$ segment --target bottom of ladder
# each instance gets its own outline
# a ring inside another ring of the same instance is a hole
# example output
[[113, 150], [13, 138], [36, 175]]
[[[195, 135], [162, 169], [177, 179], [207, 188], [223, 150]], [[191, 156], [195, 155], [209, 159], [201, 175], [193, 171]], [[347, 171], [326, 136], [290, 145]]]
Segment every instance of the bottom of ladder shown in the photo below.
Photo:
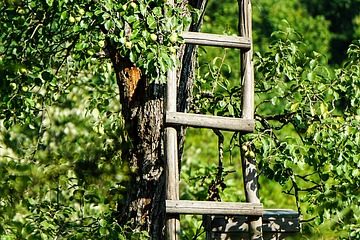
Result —
[[[299, 232], [301, 227], [299, 219], [299, 215], [297, 211], [286, 209], [264, 209], [262, 220], [263, 224], [262, 227], [263, 231], [264, 239], [283, 239], [288, 236], [293, 234]], [[204, 221], [205, 229], [207, 233], [207, 239], [248, 239], [248, 225], [247, 220], [249, 219], [245, 216], [205, 216]]]

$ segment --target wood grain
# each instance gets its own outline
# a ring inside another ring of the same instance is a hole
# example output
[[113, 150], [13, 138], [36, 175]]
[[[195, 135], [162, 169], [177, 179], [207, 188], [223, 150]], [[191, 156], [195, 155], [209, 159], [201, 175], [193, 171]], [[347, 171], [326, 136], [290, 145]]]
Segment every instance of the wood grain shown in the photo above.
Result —
[[[178, 153], [177, 132], [175, 128], [170, 126], [165, 128], [166, 136], [165, 142], [166, 166], [166, 199], [177, 200], [179, 199], [179, 181], [178, 158]], [[167, 81], [166, 106], [166, 111], [176, 111], [176, 93], [177, 89], [176, 74], [176, 67], [168, 71]], [[180, 223], [178, 214], [168, 216], [166, 223], [167, 239], [171, 240], [175, 240], [179, 239]]]
[[194, 44], [199, 45], [214, 46], [230, 48], [240, 48], [245, 50], [249, 50], [251, 47], [251, 39], [247, 37], [233, 36], [206, 33], [194, 32], [182, 32], [181, 36], [187, 44]]
[[229, 117], [212, 116], [206, 115], [188, 113], [172, 112], [166, 112], [165, 122], [170, 125], [180, 125], [206, 128], [217, 129], [233, 131], [252, 132], [254, 128], [254, 120], [250, 119], [235, 118]]
[[201, 201], [179, 200], [176, 201], [172, 200], [166, 200], [166, 209], [167, 213], [173, 213], [190, 214], [194, 215], [198, 214], [205, 215], [241, 215], [258, 216], [262, 216], [263, 212], [262, 204], [247, 203], [231, 202], [221, 202]]
[[[282, 239], [285, 237], [300, 231], [300, 225], [299, 216], [298, 212], [293, 210], [287, 209], [264, 209], [262, 226], [263, 232], [263, 239]], [[207, 239], [248, 239], [248, 233], [249, 229], [248, 218], [247, 216], [235, 216], [231, 217], [223, 216], [207, 216], [204, 221]]]

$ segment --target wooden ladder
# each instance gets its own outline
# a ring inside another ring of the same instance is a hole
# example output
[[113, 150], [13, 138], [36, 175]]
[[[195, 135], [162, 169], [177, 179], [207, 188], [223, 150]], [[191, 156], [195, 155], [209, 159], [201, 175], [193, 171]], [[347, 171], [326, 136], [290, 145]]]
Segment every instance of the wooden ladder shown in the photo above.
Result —
[[221, 202], [199, 201], [179, 200], [179, 183], [178, 152], [177, 133], [176, 126], [186, 126], [243, 132], [244, 133], [253, 132], [255, 123], [254, 116], [254, 76], [252, 58], [252, 47], [251, 6], [251, 0], [241, 0], [239, 4], [240, 30], [239, 28], [240, 36], [229, 36], [196, 32], [183, 32], [182, 36], [186, 44], [190, 44], [231, 48], [237, 48], [241, 50], [241, 69], [243, 98], [242, 102], [242, 114], [241, 118], [226, 117], [177, 112], [176, 106], [177, 92], [176, 68], [168, 71], [166, 105], [165, 119], [166, 133], [166, 183], [166, 217], [167, 239], [171, 240], [175, 240], [179, 239], [180, 226], [179, 219], [179, 214], [187, 214], [212, 216], [216, 215], [221, 216], [244, 216], [250, 219], [255, 220], [263, 216], [264, 210], [256, 194], [257, 188], [250, 193], [250, 187], [245, 187], [253, 181], [254, 175], [250, 173], [256, 169], [255, 163], [248, 161], [243, 165], [247, 169], [243, 169], [245, 189], [251, 196], [247, 198], [248, 202], [243, 203], [237, 202]]

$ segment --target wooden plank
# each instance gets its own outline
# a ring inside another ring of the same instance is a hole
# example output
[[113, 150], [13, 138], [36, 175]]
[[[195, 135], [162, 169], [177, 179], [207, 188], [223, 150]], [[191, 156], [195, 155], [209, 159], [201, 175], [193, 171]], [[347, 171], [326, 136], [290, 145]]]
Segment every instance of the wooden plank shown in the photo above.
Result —
[[[262, 221], [262, 228], [264, 233], [295, 233], [300, 231], [300, 226], [299, 215], [297, 211], [286, 209], [264, 209], [263, 214]], [[220, 233], [241, 233], [249, 231], [248, 222], [248, 216], [237, 216], [233, 217], [221, 216], [208, 216], [205, 222], [205, 227], [207, 232]]]
[[171, 240], [177, 240], [179, 239], [180, 229], [180, 224], [179, 217], [176, 215], [174, 215], [172, 216], [166, 220], [166, 239]]
[[180, 35], [185, 41], [185, 43], [190, 44], [202, 45], [209, 46], [214, 46], [232, 48], [240, 48], [245, 50], [249, 50], [251, 47], [251, 39], [247, 37], [233, 36], [206, 33], [194, 32], [184, 32]]
[[[213, 232], [213, 233], [206, 235], [206, 239], [209, 240], [247, 240], [251, 239], [248, 232], [234, 233], [235, 232], [225, 233]], [[295, 236], [297, 235], [294, 233], [289, 233], [269, 232], [264, 232], [261, 237], [257, 239], [266, 240], [285, 240]]]
[[[166, 199], [179, 200], [179, 180], [178, 159], [177, 132], [175, 128], [171, 127], [167, 127], [165, 131], [165, 135], [166, 137], [165, 142], [166, 166], [165, 170], [166, 174]], [[168, 71], [167, 82], [166, 111], [176, 111], [176, 93], [177, 89], [176, 72], [176, 67]], [[166, 223], [166, 229], [167, 239], [172, 240], [178, 240], [179, 238], [180, 226], [179, 215], [175, 214], [168, 217]]]
[[234, 131], [251, 132], [254, 130], [254, 124], [255, 126], [254, 120], [250, 119], [235, 118], [229, 117], [212, 116], [206, 115], [188, 113], [172, 112], [166, 112], [165, 121], [167, 124], [174, 125], [181, 125], [206, 128], [217, 129]]
[[[241, 63], [242, 89], [243, 93], [242, 110], [242, 118], [247, 119], [254, 119], [254, 70], [252, 57], [253, 55], [252, 43], [250, 49], [246, 51], [242, 50], [240, 55]], [[247, 202], [256, 203], [260, 202], [258, 191], [258, 182], [257, 180], [258, 176], [256, 166], [256, 159], [249, 156], [245, 156], [242, 152], [242, 169], [244, 180], [244, 188]], [[251, 39], [252, 35], [252, 11], [251, 0], [238, 0], [239, 8], [239, 33], [240, 35]], [[249, 218], [249, 239], [261, 239], [262, 233], [262, 218]]]
[[[179, 200], [179, 173], [178, 169], [177, 134], [177, 130], [170, 126], [166, 128], [166, 158], [167, 162], [166, 173], [167, 185], [166, 190], [167, 188], [166, 197], [168, 199], [175, 200]], [[177, 99], [176, 92], [177, 91], [176, 84], [176, 69], [172, 69], [168, 71], [167, 91], [166, 106], [166, 111], [176, 111], [176, 97]]]
[[231, 202], [223, 202], [201, 201], [179, 200], [176, 201], [172, 200], [166, 200], [166, 212], [169, 213], [190, 214], [197, 215], [197, 214], [204, 215], [240, 215], [257, 216], [261, 216], [263, 213], [262, 204], [245, 203]]
[[[178, 186], [178, 178], [179, 180], [178, 169], [177, 136], [176, 128], [175, 130], [172, 126], [166, 128], [166, 147], [167, 169], [167, 199], [177, 200], [179, 195]], [[172, 69], [168, 71], [167, 91], [166, 106], [166, 111], [176, 111], [176, 101], [177, 95], [176, 90], [177, 92], [176, 81], [176, 69]]]
[[[241, 72], [243, 88], [243, 118], [252, 119], [254, 118], [254, 70], [252, 58], [253, 56], [252, 42], [248, 51], [241, 51]], [[241, 35], [246, 37], [251, 38], [252, 34], [252, 9], [250, 0], [242, 0], [237, 2], [239, 2], [240, 24], [239, 23], [240, 28], [239, 31]]]
[[175, 129], [171, 127], [167, 127], [166, 130], [166, 160], [167, 158], [166, 164], [167, 162], [166, 169], [166, 198], [169, 199], [174, 200], [178, 200], [179, 198], [179, 177], [178, 164], [177, 141], [177, 133]]
[[[167, 127], [165, 131], [166, 133], [166, 199], [170, 199], [175, 200], [179, 199], [179, 177], [178, 164], [177, 141], [177, 134], [176, 130], [172, 127]], [[180, 224], [180, 218], [178, 214], [173, 214], [175, 215], [168, 216], [166, 223], [167, 239], [172, 240], [179, 240]]]

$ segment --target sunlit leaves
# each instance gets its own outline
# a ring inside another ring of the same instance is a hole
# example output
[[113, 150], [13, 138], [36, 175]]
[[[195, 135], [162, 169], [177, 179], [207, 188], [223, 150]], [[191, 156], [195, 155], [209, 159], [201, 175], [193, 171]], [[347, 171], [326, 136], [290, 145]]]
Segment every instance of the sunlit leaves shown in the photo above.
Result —
[[[264, 56], [259, 55], [257, 69], [263, 76], [258, 83], [260, 101], [258, 106], [259, 114], [258, 135], [253, 140], [255, 144], [260, 162], [260, 167], [265, 175], [288, 187], [289, 193], [295, 189], [301, 189], [305, 198], [303, 204], [312, 203], [316, 208], [307, 207], [306, 214], [314, 214], [318, 217], [316, 222], [320, 224], [327, 219], [337, 215], [338, 219], [332, 220], [346, 223], [358, 222], [359, 202], [358, 192], [359, 186], [359, 137], [359, 109], [358, 104], [360, 91], [358, 85], [359, 46], [356, 42], [350, 46], [349, 58], [343, 67], [333, 72], [326, 66], [322, 64], [317, 53], [310, 57], [303, 53], [293, 41], [285, 39], [272, 46], [272, 51]], [[350, 232], [357, 231], [349, 226], [346, 231]], [[350, 205], [353, 211], [347, 211]]]
[[174, 40], [170, 37], [176, 35], [188, 25], [190, 20], [189, 16], [177, 7], [172, 7], [163, 1], [145, 0], [136, 2], [126, 1], [101, 1], [96, 4], [85, 0], [70, 4], [69, 1], [31, 1], [6, 5], [0, 16], [1, 21], [0, 34], [0, 74], [2, 78], [1, 85], [1, 103], [0, 114], [2, 119], [6, 119], [3, 124], [8, 128], [14, 123], [26, 121], [22, 115], [26, 115], [33, 119], [39, 118], [44, 105], [49, 105], [59, 100], [59, 96], [66, 94], [66, 88], [74, 82], [77, 76], [104, 63], [107, 56], [106, 41], [112, 42], [124, 57], [128, 57], [133, 63], [142, 69], [142, 73], [147, 76], [148, 81], [164, 82], [166, 77], [166, 70], [175, 65], [176, 44], [182, 39]]
[[[143, 69], [149, 81], [165, 82], [167, 69], [174, 66], [176, 61], [173, 52], [169, 50], [179, 41], [173, 41], [168, 37], [172, 34], [176, 34], [189, 24], [189, 17], [185, 15], [183, 11], [177, 7], [173, 7], [162, 1], [149, 0], [143, 1], [114, 4], [103, 3], [95, 10], [95, 14], [107, 32], [106, 35], [110, 40], [115, 42], [122, 55], [128, 57], [134, 64]], [[147, 57], [150, 55], [154, 56], [151, 58]]]
[[194, 111], [204, 113], [209, 113], [213, 115], [226, 116], [235, 116], [239, 117], [241, 114], [241, 87], [237, 84], [232, 83], [229, 78], [231, 76], [232, 70], [230, 66], [226, 63], [227, 51], [225, 50], [224, 54], [220, 57], [214, 58], [211, 63], [205, 64], [199, 68], [196, 81], [195, 80], [194, 101]]
[[[81, 81], [76, 85], [69, 88], [69, 94], [62, 97], [62, 101], [57, 106], [47, 107], [42, 129], [46, 132], [38, 132], [38, 128], [33, 130], [26, 127], [17, 125], [4, 133], [1, 143], [2, 155], [4, 147], [12, 158], [1, 157], [0, 161], [1, 201], [4, 231], [1, 235], [11, 238], [15, 235], [25, 239], [52, 239], [58, 236], [70, 239], [94, 238], [101, 239], [126, 239], [133, 234], [118, 225], [112, 215], [117, 202], [122, 196], [122, 183], [127, 180], [127, 171], [120, 158], [120, 146], [126, 145], [122, 122], [118, 114], [119, 104], [117, 100], [107, 88], [112, 88], [114, 84], [108, 74], [109, 79], [96, 77]], [[98, 109], [91, 112], [87, 115], [85, 109]], [[140, 232], [135, 232], [137, 236], [147, 236]], [[91, 101], [90, 92], [97, 101]], [[86, 85], [87, 80], [92, 84]], [[101, 105], [106, 103], [106, 108]]]

